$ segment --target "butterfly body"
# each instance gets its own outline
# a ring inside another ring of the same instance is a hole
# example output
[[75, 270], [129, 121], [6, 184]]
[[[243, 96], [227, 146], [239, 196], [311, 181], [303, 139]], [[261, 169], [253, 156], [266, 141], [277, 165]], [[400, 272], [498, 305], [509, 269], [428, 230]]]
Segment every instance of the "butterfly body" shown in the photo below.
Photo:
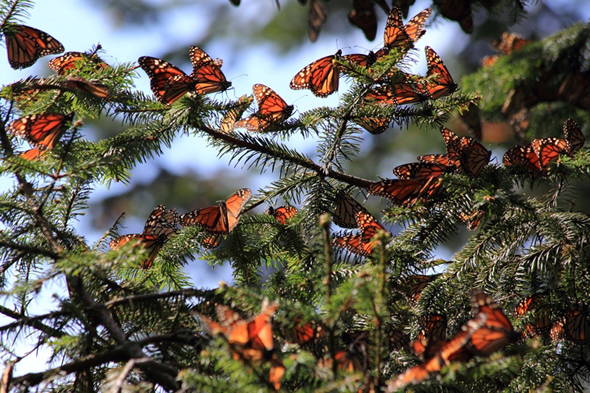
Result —
[[38, 58], [48, 55], [60, 53], [64, 51], [63, 45], [52, 36], [38, 29], [29, 26], [21, 25], [9, 25], [3, 32], [5, 39], [9, 64], [13, 69], [27, 68], [36, 62]]

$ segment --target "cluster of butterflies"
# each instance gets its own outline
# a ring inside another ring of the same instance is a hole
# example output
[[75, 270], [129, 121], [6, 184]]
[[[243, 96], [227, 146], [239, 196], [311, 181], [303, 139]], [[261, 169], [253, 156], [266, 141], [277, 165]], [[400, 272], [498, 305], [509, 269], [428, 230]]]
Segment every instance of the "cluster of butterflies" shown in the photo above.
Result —
[[[481, 292], [476, 292], [472, 298], [475, 316], [462, 327], [461, 332], [446, 340], [447, 318], [440, 314], [432, 314], [424, 318], [421, 324], [422, 328], [415, 340], [409, 346], [416, 356], [425, 360], [422, 364], [412, 367], [387, 383], [389, 391], [395, 391], [409, 384], [421, 382], [454, 361], [466, 361], [475, 356], [486, 356], [519, 339], [521, 335], [513, 329], [512, 324], [498, 305], [488, 296]], [[253, 364], [270, 363], [268, 382], [278, 391], [281, 386], [281, 382], [286, 370], [278, 354], [273, 335], [272, 317], [279, 307], [276, 303], [269, 303], [265, 300], [262, 305], [261, 312], [250, 319], [244, 319], [235, 311], [223, 305], [216, 305], [217, 322], [204, 314], [199, 314], [200, 319], [207, 331], [213, 336], [221, 336], [227, 344], [234, 359]], [[318, 367], [332, 367], [335, 360], [339, 369], [350, 372], [362, 371], [361, 348], [367, 337], [361, 334], [352, 334], [350, 338], [344, 334], [341, 338], [344, 343], [351, 342], [347, 349], [337, 349], [333, 355], [318, 361]], [[288, 340], [302, 346], [310, 345], [315, 346], [326, 336], [326, 331], [320, 324], [313, 321], [302, 323], [300, 319], [295, 319], [295, 327], [284, 335]], [[394, 340], [400, 339], [395, 334]]]
[[546, 174], [551, 163], [558, 160], [562, 154], [571, 156], [581, 148], [585, 142], [585, 137], [581, 130], [580, 126], [572, 119], [567, 119], [563, 125], [563, 138], [550, 137], [534, 139], [529, 143], [525, 145], [518, 145], [511, 148], [504, 154], [503, 161], [504, 166], [514, 166], [523, 168], [528, 172], [538, 176], [542, 176]]
[[168, 209], [163, 205], [158, 205], [150, 214], [144, 226], [143, 232], [139, 234], [127, 234], [113, 239], [109, 244], [112, 249], [120, 248], [131, 241], [135, 241], [134, 245], [143, 247], [149, 251], [148, 257], [141, 263], [141, 267], [146, 269], [151, 267], [155, 258], [168, 239], [178, 232], [180, 226], [199, 226], [207, 232], [207, 236], [201, 241], [205, 247], [212, 248], [217, 247], [220, 243], [222, 236], [232, 231], [237, 224], [243, 208], [252, 195], [249, 188], [241, 188], [225, 200], [215, 205], [199, 209], [180, 215], [173, 209]]
[[555, 319], [550, 315], [555, 314], [554, 308], [544, 304], [542, 295], [534, 295], [524, 299], [516, 306], [514, 311], [517, 316], [522, 318], [526, 318], [528, 322], [524, 325], [524, 334], [529, 337], [534, 337], [539, 336], [543, 338], [548, 336], [553, 341], [564, 339], [580, 344], [586, 342], [590, 337], [590, 317], [589, 310], [582, 306], [575, 307], [570, 309]]

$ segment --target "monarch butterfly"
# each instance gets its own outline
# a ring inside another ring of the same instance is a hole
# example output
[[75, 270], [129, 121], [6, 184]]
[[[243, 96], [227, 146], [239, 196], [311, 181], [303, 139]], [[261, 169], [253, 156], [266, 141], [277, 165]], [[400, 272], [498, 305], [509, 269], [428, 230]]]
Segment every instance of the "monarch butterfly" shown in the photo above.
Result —
[[473, 301], [476, 311], [476, 316], [463, 325], [461, 331], [452, 338], [441, 345], [440, 350], [424, 363], [409, 369], [387, 384], [390, 391], [396, 390], [412, 383], [418, 383], [426, 379], [433, 373], [441, 370], [443, 366], [453, 361], [465, 361], [474, 356], [487, 356], [519, 338], [520, 334], [514, 331], [511, 324], [502, 311], [490, 297], [480, 292], [473, 295]]
[[143, 56], [138, 59], [139, 66], [149, 75], [151, 89], [158, 100], [166, 105], [171, 104], [183, 96], [184, 94], [193, 90], [195, 85], [195, 80], [187, 75], [180, 69], [161, 59], [147, 56]]
[[290, 83], [290, 88], [295, 90], [300, 89], [310, 89], [314, 95], [321, 97], [325, 97], [333, 93], [338, 90], [340, 69], [336, 65], [336, 59], [341, 56], [342, 51], [340, 49], [336, 54], [323, 57], [309, 64], [299, 71], [293, 78]]
[[354, 120], [357, 124], [372, 134], [376, 135], [382, 133], [388, 129], [391, 122], [391, 119], [388, 117], [374, 116], [372, 117], [361, 117]]
[[360, 230], [360, 234], [356, 235], [352, 235], [338, 236], [334, 238], [334, 244], [338, 247], [344, 248], [353, 253], [364, 256], [367, 256], [371, 254], [376, 243], [371, 240], [379, 230], [385, 231], [385, 228], [378, 223], [373, 216], [363, 210], [356, 213], [355, 215], [357, 224]]
[[90, 63], [94, 65], [96, 70], [106, 69], [111, 67], [95, 54], [88, 54], [80, 52], [71, 51], [66, 53], [49, 61], [48, 65], [50, 69], [56, 72], [60, 75], [66, 74], [79, 68], [85, 63]]
[[443, 166], [450, 167], [454, 167], [459, 168], [461, 164], [457, 158], [452, 157], [447, 154], [429, 154], [423, 155], [417, 157], [418, 160], [425, 163], [431, 163]]
[[353, 0], [353, 7], [348, 14], [348, 18], [349, 22], [362, 30], [367, 40], [372, 41], [375, 39], [377, 30], [377, 16], [374, 4], [372, 0]]
[[26, 68], [35, 63], [39, 58], [47, 55], [60, 53], [64, 51], [64, 47], [60, 42], [50, 35], [42, 31], [35, 28], [23, 25], [9, 25], [2, 31], [5, 37], [8, 59], [10, 65], [13, 69]]
[[293, 110], [293, 106], [286, 103], [276, 92], [266, 85], [256, 83], [253, 87], [253, 92], [259, 107], [258, 111], [249, 117], [235, 123], [235, 128], [243, 127], [251, 131], [258, 131], [263, 132], [273, 127], [287, 119], [291, 114]]
[[563, 133], [564, 137], [567, 141], [570, 147], [569, 154], [572, 155], [580, 149], [584, 145], [585, 141], [585, 137], [576, 121], [572, 119], [567, 119], [563, 125]]
[[69, 89], [80, 90], [99, 98], [106, 98], [110, 95], [108, 87], [103, 84], [99, 83], [91, 82], [85, 79], [79, 77], [69, 76], [62, 82], [62, 86]]
[[[214, 321], [204, 315], [198, 314], [204, 325], [211, 335], [221, 335], [225, 338], [231, 349], [232, 356], [235, 360], [252, 361], [261, 361], [268, 358], [267, 354], [273, 351], [274, 346], [271, 320], [278, 307], [277, 303], [270, 303], [265, 299], [262, 304], [261, 311], [258, 315], [248, 320], [242, 319], [238, 313], [223, 305], [217, 305], [216, 311], [219, 322]], [[269, 382], [273, 385], [276, 390], [280, 389], [280, 382], [285, 371], [285, 369], [280, 360], [273, 356], [270, 358], [271, 364], [271, 368], [269, 374]]]
[[27, 140], [34, 148], [22, 153], [21, 157], [28, 160], [33, 160], [39, 157], [47, 151], [52, 149], [63, 133], [67, 128], [67, 124], [72, 121], [74, 114], [72, 113], [67, 115], [46, 113], [40, 114], [29, 115], [18, 119], [10, 123], [7, 127], [8, 132]]
[[397, 7], [393, 7], [388, 16], [384, 33], [384, 47], [377, 52], [377, 57], [387, 55], [391, 49], [396, 48], [404, 53], [411, 48], [416, 41], [425, 33], [424, 24], [432, 12], [431, 8], [427, 8], [414, 16], [404, 27], [403, 23], [401, 10]]
[[299, 212], [295, 207], [286, 205], [287, 206], [281, 206], [277, 208], [269, 207], [266, 213], [273, 216], [277, 222], [278, 222], [282, 225], [286, 225], [289, 219], [295, 216]]
[[558, 160], [560, 155], [564, 153], [568, 153], [570, 149], [569, 143], [565, 139], [557, 138], [540, 138], [538, 139], [534, 139], [530, 144], [539, 161], [539, 164], [542, 170], [546, 170], [549, 166], [551, 162]]
[[120, 236], [112, 240], [109, 245], [113, 250], [121, 247], [131, 241], [137, 241], [137, 245], [150, 250], [148, 257], [141, 263], [141, 267], [145, 269], [150, 268], [159, 251], [167, 240], [177, 231], [178, 227], [179, 217], [177, 213], [174, 209], [168, 209], [163, 205], [158, 205], [151, 212], [144, 226], [142, 234], [131, 234]]
[[396, 105], [411, 104], [426, 101], [429, 97], [420, 90], [415, 83], [414, 83], [407, 78], [399, 82], [389, 85], [378, 86], [370, 90], [365, 94], [364, 99], [365, 103], [370, 103], [386, 105]]
[[515, 33], [503, 32], [501, 35], [500, 39], [496, 40], [492, 42], [492, 46], [498, 51], [504, 53], [502, 54], [508, 55], [515, 51], [519, 50], [532, 42], [526, 39]]
[[587, 309], [578, 308], [567, 311], [566, 315], [554, 324], [551, 330], [551, 337], [554, 341], [563, 337], [575, 343], [582, 344], [587, 343], [590, 336], [590, 320], [588, 317]]
[[221, 121], [220, 126], [220, 130], [224, 133], [228, 134], [233, 132], [235, 124], [242, 115], [247, 108], [249, 107], [253, 100], [253, 96], [243, 95], [238, 100], [237, 104], [229, 109], [224, 116]]
[[421, 318], [420, 324], [421, 329], [416, 339], [410, 345], [415, 355], [426, 359], [430, 358], [439, 351], [446, 338], [447, 319], [446, 316], [439, 314], [430, 314]]
[[489, 162], [491, 155], [491, 151], [487, 150], [482, 144], [470, 138], [469, 137], [470, 143], [462, 149], [460, 161], [461, 163], [461, 167], [469, 176], [478, 176], [484, 168]]
[[426, 286], [440, 276], [440, 274], [424, 275], [417, 274], [415, 275], [411, 275], [404, 279], [402, 286], [404, 292], [411, 300], [415, 302], [419, 301], [422, 292]]
[[298, 344], [304, 344], [311, 341], [314, 341], [319, 338], [324, 336], [326, 331], [324, 330], [322, 326], [312, 321], [311, 322], [301, 323], [300, 319], [296, 319], [296, 326], [294, 327], [295, 339]]
[[370, 185], [368, 190], [369, 194], [380, 196], [390, 199], [395, 203], [410, 206], [422, 200], [426, 200], [436, 194], [442, 185], [442, 178], [436, 178], [433, 177], [425, 179], [388, 179], [377, 182]]
[[339, 226], [345, 228], [354, 228], [358, 227], [357, 218], [357, 213], [365, 211], [364, 207], [343, 190], [341, 190], [336, 194], [335, 201], [335, 208], [333, 216], [333, 221]]
[[541, 173], [542, 171], [541, 165], [538, 157], [530, 144], [525, 145], [517, 145], [506, 151], [503, 157], [503, 163], [505, 167], [513, 166], [522, 167], [526, 168], [529, 172], [537, 173]]
[[524, 333], [529, 337], [533, 337], [539, 335], [544, 335], [549, 332], [551, 325], [549, 310], [546, 308], [540, 308], [538, 304], [539, 302], [539, 296], [534, 295], [523, 299], [516, 307], [514, 311], [517, 316], [522, 317], [531, 312], [535, 313], [531, 323], [527, 323], [524, 328]]
[[195, 82], [194, 88], [198, 94], [205, 94], [227, 90], [231, 86], [231, 82], [227, 81], [225, 76], [221, 70], [222, 61], [218, 59], [214, 60], [205, 52], [200, 48], [196, 46], [192, 46], [189, 50], [189, 57], [193, 67], [193, 71], [190, 76]]
[[216, 205], [189, 212], [182, 215], [180, 219], [183, 226], [200, 225], [208, 232], [214, 234], [205, 238], [203, 242], [205, 246], [213, 248], [219, 245], [219, 238], [218, 234], [226, 234], [232, 231], [238, 223], [241, 211], [244, 206], [250, 198], [252, 194], [249, 188], [242, 188], [230, 196], [227, 200]]
[[393, 170], [393, 174], [397, 176], [400, 179], [427, 179], [433, 177], [438, 177], [442, 175], [447, 172], [449, 172], [451, 168], [447, 166], [434, 163], [414, 162], [416, 163], [410, 163], [397, 166]]
[[354, 68], [350, 66], [350, 64], [365, 68], [369, 67], [374, 64], [377, 59], [375, 52], [370, 51], [367, 55], [363, 54], [350, 54], [337, 57], [337, 60], [339, 60], [335, 66], [344, 73], [349, 74], [354, 73]]
[[450, 94], [456, 90], [457, 86], [448, 70], [439, 56], [431, 47], [426, 46], [425, 49], [427, 64], [427, 77], [425, 85], [423, 87], [431, 99], [436, 99]]

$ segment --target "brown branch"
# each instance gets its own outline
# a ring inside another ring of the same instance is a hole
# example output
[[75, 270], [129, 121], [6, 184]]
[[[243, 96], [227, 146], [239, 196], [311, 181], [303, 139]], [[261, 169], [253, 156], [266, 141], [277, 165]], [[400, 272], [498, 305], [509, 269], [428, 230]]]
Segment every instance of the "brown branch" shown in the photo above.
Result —
[[12, 310], [0, 305], [0, 313], [16, 320], [16, 321], [6, 325], [0, 326], [0, 330], [6, 330], [16, 326], [25, 325], [32, 327], [49, 335], [55, 337], [61, 337], [66, 334], [47, 325], [44, 324], [39, 320], [64, 315], [67, 313], [63, 312], [58, 312], [46, 314], [34, 317], [28, 317], [13, 311]]
[[129, 303], [160, 299], [164, 298], [180, 296], [204, 297], [209, 297], [215, 294], [215, 290], [202, 290], [190, 288], [162, 293], [152, 293], [136, 295], [133, 295], [121, 298], [117, 298], [104, 303], [105, 308], [111, 308], [122, 304]]
[[342, 172], [336, 171], [330, 168], [324, 172], [324, 168], [310, 160], [301, 159], [297, 157], [287, 156], [271, 150], [257, 144], [252, 143], [207, 127], [203, 125], [196, 127], [216, 139], [220, 139], [233, 145], [266, 154], [271, 156], [289, 161], [296, 165], [312, 170], [320, 175], [324, 175], [347, 184], [363, 188], [368, 188], [373, 182], [369, 180], [347, 174]]

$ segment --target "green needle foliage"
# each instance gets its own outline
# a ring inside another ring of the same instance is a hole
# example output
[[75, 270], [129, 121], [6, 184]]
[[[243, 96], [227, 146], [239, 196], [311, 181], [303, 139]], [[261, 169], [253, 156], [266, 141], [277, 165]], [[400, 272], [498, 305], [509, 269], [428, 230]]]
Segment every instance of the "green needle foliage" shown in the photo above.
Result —
[[[11, 184], [0, 196], [0, 358], [4, 363], [0, 392], [137, 392], [160, 391], [201, 392], [394, 392], [392, 380], [425, 361], [411, 350], [416, 339], [425, 336], [435, 345], [458, 336], [473, 314], [469, 311], [470, 293], [476, 288], [491, 296], [511, 322], [519, 338], [463, 359], [449, 357], [446, 343], [430, 358], [443, 363], [399, 391], [419, 392], [581, 392], [589, 382], [590, 286], [589, 255], [590, 220], [577, 193], [590, 172], [590, 155], [586, 148], [551, 164], [546, 174], [534, 174], [493, 161], [476, 176], [459, 173], [444, 173], [440, 191], [413, 204], [391, 204], [374, 217], [394, 231], [377, 231], [365, 257], [334, 246], [336, 227], [330, 217], [339, 214], [345, 196], [360, 201], [378, 178], [364, 179], [350, 174], [367, 133], [355, 120], [384, 116], [400, 126], [415, 125], [434, 133], [451, 119], [468, 118], [471, 125], [496, 121], [520, 122], [515, 137], [518, 141], [559, 135], [563, 121], [574, 117], [586, 131], [590, 122], [587, 99], [565, 90], [574, 84], [590, 86], [587, 47], [590, 25], [575, 25], [506, 56], [459, 81], [459, 90], [442, 98], [405, 106], [364, 104], [362, 97], [386, 75], [399, 84], [405, 56], [395, 49], [368, 68], [335, 60], [337, 67], [348, 67], [352, 85], [336, 107], [318, 107], [276, 125], [270, 133], [227, 131], [222, 125], [244, 101], [220, 101], [190, 92], [169, 106], [135, 89], [134, 81], [139, 75], [131, 63], [102, 68], [82, 62], [69, 74], [25, 78], [0, 89], [0, 169]], [[97, 186], [129, 181], [131, 168], [156, 157], [182, 133], [206, 136], [210, 147], [236, 167], [274, 174], [275, 180], [256, 191], [239, 216], [239, 223], [222, 234], [217, 248], [206, 248], [207, 226], [178, 226], [166, 238], [151, 239], [147, 222], [143, 244], [131, 241], [119, 247], [108, 247], [120, 240], [119, 220], [93, 245], [77, 229], [77, 218], [88, 213], [88, 198]], [[44, 113], [75, 114], [59, 141], [36, 161], [21, 158], [22, 140], [10, 131], [9, 123], [25, 116]], [[183, 273], [183, 266], [196, 259], [214, 266], [230, 262], [235, 283], [204, 290]], [[95, 142], [82, 138], [80, 129], [97, 118], [121, 122], [118, 134]], [[31, 1], [0, 0], [1, 30], [24, 21]], [[254, 214], [253, 209], [266, 203], [277, 208], [278, 199], [299, 207], [297, 214], [282, 223], [269, 214]], [[450, 260], [436, 259], [440, 248], [467, 224], [474, 230]], [[41, 351], [50, 355], [40, 372], [19, 368], [19, 361], [35, 357]], [[107, 88], [107, 98], [71, 84], [72, 75]], [[289, 146], [290, 138], [302, 136], [315, 142], [316, 152], [305, 154]], [[423, 322], [434, 314], [448, 321], [436, 340]], [[492, 328], [486, 338], [492, 343], [512, 331], [507, 326]], [[481, 344], [468, 338], [454, 349], [458, 353]], [[36, 300], [53, 292], [46, 309], [39, 313]], [[470, 324], [491, 323], [488, 315]], [[226, 305], [225, 313], [215, 313], [218, 305]]]

